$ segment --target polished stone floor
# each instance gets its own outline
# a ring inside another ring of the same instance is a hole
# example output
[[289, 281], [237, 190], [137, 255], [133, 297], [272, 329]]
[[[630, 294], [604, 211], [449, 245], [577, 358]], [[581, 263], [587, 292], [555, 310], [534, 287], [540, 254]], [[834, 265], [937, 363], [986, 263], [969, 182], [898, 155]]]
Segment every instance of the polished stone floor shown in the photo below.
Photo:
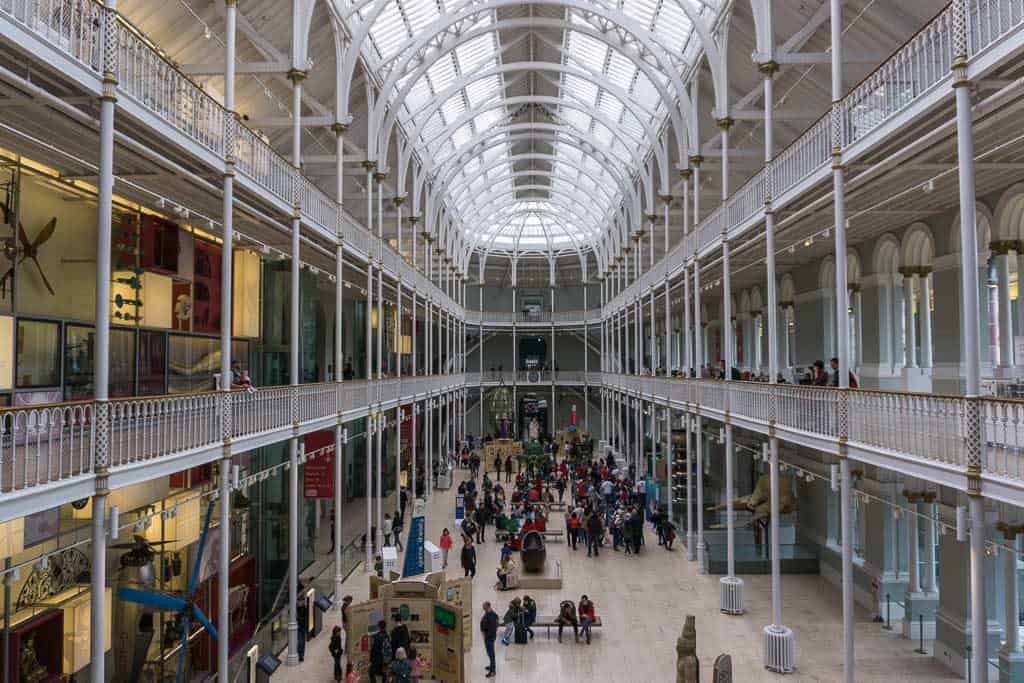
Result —
[[[549, 543], [548, 562], [562, 562], [564, 581], [563, 591], [531, 591], [541, 614], [554, 614], [563, 596], [576, 600], [585, 592], [594, 600], [605, 627], [596, 631], [591, 645], [547, 638], [541, 630], [529, 645], [498, 646], [498, 681], [534, 681], [669, 682], [675, 680], [675, 645], [686, 614], [695, 614], [702, 680], [710, 681], [712, 662], [720, 652], [732, 655], [735, 680], [841, 681], [841, 614], [839, 590], [818, 576], [783, 576], [784, 623], [796, 633], [797, 672], [785, 677], [767, 673], [762, 666], [762, 630], [770, 615], [769, 576], [746, 576], [746, 614], [734, 618], [719, 613], [718, 577], [701, 575], [678, 545], [672, 553], [661, 549], [648, 531], [647, 546], [639, 558], [608, 550], [598, 558], [588, 559], [584, 548], [574, 552], [561, 543]], [[929, 656], [913, 653], [917, 644], [880, 628], [866, 611], [858, 611], [856, 626], [856, 680], [861, 681], [930, 681], [958, 679]], [[478, 625], [481, 602], [491, 600], [501, 614], [512, 597], [525, 594], [522, 590], [500, 593], [494, 587], [499, 548], [489, 533], [488, 542], [478, 547], [478, 573], [474, 585], [474, 628]], [[332, 680], [327, 634], [338, 618], [331, 615], [324, 634], [307, 644], [306, 661], [297, 667], [279, 669], [273, 680], [288, 683], [315, 683]], [[427, 536], [435, 541], [442, 528], [453, 523], [454, 491], [438, 491], [427, 508]], [[468, 681], [483, 681], [486, 656], [477, 632], [466, 669]], [[347, 580], [346, 589], [358, 601], [368, 596], [368, 578], [360, 568]], [[461, 574], [455, 544], [448, 571]]]

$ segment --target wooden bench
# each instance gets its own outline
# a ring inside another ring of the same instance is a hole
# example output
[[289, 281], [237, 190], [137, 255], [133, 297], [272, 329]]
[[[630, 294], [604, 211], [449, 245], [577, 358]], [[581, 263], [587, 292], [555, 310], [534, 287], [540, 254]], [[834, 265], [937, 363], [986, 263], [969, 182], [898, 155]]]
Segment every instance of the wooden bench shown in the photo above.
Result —
[[[551, 628], [558, 629], [557, 615], [555, 616], [538, 616], [537, 621], [529, 628], [546, 628], [547, 638], [551, 638]], [[595, 620], [591, 625], [591, 629], [602, 628], [602, 618], [598, 615]], [[571, 631], [572, 626], [568, 624], [565, 628]]]

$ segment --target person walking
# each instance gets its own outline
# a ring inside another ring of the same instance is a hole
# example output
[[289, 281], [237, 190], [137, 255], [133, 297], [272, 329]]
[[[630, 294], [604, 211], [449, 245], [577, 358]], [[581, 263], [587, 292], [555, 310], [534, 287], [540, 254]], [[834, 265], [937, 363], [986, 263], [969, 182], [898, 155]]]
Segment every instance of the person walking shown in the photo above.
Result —
[[513, 469], [513, 458], [511, 454], [505, 459], [505, 465], [506, 483], [510, 483]]
[[577, 518], [575, 513], [570, 513], [567, 520], [567, 531], [569, 540], [572, 550], [577, 550], [577, 542], [579, 525], [579, 521]]
[[484, 602], [482, 607], [484, 613], [480, 622], [480, 629], [483, 635], [485, 648], [489, 660], [489, 664], [486, 668], [487, 673], [486, 677], [491, 678], [496, 675], [495, 646], [499, 623], [498, 616], [492, 609], [490, 602]]
[[590, 515], [587, 527], [588, 539], [588, 557], [595, 556], [599, 556], [599, 551], [602, 543], [604, 532], [601, 518], [601, 514], [595, 511]]
[[477, 561], [475, 548], [471, 539], [464, 539], [464, 544], [461, 553], [461, 563], [465, 573], [464, 577], [475, 577], [476, 571], [476, 561]]
[[439, 545], [442, 552], [443, 569], [446, 569], [448, 565], [448, 558], [449, 552], [453, 545], [453, 541], [448, 529], [444, 527], [440, 538]]
[[341, 664], [341, 660], [344, 650], [342, 644], [341, 636], [342, 630], [340, 626], [335, 626], [332, 631], [328, 649], [333, 659], [334, 666], [333, 675], [336, 682], [342, 681], [343, 671]]
[[488, 512], [486, 504], [482, 504], [475, 510], [476, 534], [476, 543], [480, 544], [485, 542], [485, 530], [487, 523], [487, 518]]
[[389, 513], [385, 513], [382, 525], [382, 529], [384, 541], [384, 546], [392, 546], [391, 539], [393, 528], [393, 521]]

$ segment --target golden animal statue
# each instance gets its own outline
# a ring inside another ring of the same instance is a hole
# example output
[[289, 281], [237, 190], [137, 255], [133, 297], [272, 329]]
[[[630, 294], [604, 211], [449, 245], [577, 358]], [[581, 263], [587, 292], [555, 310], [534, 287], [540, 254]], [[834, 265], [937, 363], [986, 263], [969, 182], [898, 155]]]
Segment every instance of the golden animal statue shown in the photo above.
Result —
[[[750, 524], [754, 524], [769, 517], [770, 513], [770, 475], [766, 473], [759, 477], [751, 494], [733, 499], [734, 510], [745, 510], [754, 513]], [[796, 510], [796, 500], [792, 493], [793, 485], [792, 477], [785, 475], [779, 475], [780, 498], [779, 503], [779, 514], [787, 514]], [[727, 508], [725, 503], [719, 505], [706, 507], [707, 511], [721, 511]], [[725, 525], [715, 525], [710, 528], [724, 528]]]

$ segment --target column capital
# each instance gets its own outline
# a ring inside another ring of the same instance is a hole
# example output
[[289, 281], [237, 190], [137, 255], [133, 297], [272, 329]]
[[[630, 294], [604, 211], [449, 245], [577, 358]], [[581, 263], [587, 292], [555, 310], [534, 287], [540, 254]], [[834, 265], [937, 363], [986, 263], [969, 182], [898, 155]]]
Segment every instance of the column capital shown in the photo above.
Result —
[[412, 225], [414, 225], [420, 221], [420, 217], [416, 215], [411, 215], [408, 219]]
[[384, 180], [385, 180], [387, 176], [387, 172], [383, 171], [378, 171], [373, 174], [374, 179], [378, 185], [382, 184]]
[[770, 60], [758, 64], [758, 70], [767, 77], [773, 77], [779, 70], [779, 64], [774, 60]]
[[1015, 525], [1000, 521], [995, 525], [997, 530], [1003, 533], [1005, 540], [1014, 541], [1018, 533], [1024, 532], [1024, 525]]
[[702, 155], [698, 154], [697, 155], [693, 155], [689, 157], [690, 164], [696, 168], [699, 168], [700, 164], [703, 162], [704, 158]]
[[307, 72], [296, 68], [291, 68], [287, 73], [287, 78], [294, 84], [292, 85], [297, 85], [307, 78]]
[[350, 124], [348, 123], [338, 121], [331, 125], [331, 130], [337, 135], [341, 135], [347, 132]]
[[1020, 242], [1015, 240], [994, 240], [990, 242], [989, 247], [991, 251], [998, 255], [1005, 255], [1012, 251], [1016, 251], [1020, 250]]
[[733, 118], [726, 116], [716, 120], [716, 123], [722, 131], [727, 131], [734, 125], [735, 121]]
[[362, 162], [362, 167], [368, 172], [369, 172], [376, 168], [377, 162], [374, 160], [367, 159]]
[[659, 193], [658, 198], [667, 205], [673, 200], [673, 195], [669, 193]]
[[404, 203], [405, 199], [405, 196], [397, 196], [393, 198], [393, 201], [396, 206], [400, 206]]
[[679, 169], [679, 175], [682, 180], [687, 181], [692, 177], [692, 170], [689, 168]]

